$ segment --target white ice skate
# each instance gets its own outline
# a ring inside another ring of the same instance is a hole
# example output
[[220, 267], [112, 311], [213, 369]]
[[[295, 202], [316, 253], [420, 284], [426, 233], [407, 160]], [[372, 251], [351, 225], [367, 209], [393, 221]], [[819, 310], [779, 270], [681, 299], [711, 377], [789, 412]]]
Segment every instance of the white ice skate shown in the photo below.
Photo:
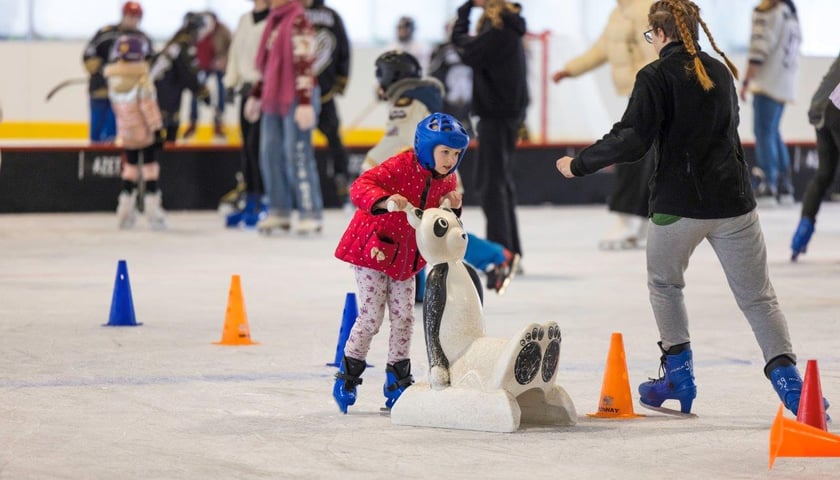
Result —
[[278, 231], [286, 232], [290, 231], [291, 224], [290, 218], [281, 216], [275, 213], [269, 212], [269, 214], [262, 220], [257, 223], [257, 229], [260, 234], [271, 235], [274, 231]]
[[136, 206], [137, 195], [136, 191], [129, 192], [122, 191], [119, 196], [117, 210], [118, 227], [121, 229], [130, 229], [135, 225], [137, 213]]
[[322, 230], [322, 226], [321, 221], [307, 218], [299, 220], [295, 226], [295, 233], [302, 235], [319, 234]]
[[599, 243], [598, 247], [602, 250], [621, 250], [642, 248], [646, 245], [647, 227], [647, 221], [638, 216], [625, 214], [617, 214], [617, 221], [616, 225]]
[[167, 228], [165, 213], [162, 207], [161, 196], [160, 192], [148, 193], [144, 196], [144, 212], [147, 217], [150, 227], [154, 230], [163, 230]]

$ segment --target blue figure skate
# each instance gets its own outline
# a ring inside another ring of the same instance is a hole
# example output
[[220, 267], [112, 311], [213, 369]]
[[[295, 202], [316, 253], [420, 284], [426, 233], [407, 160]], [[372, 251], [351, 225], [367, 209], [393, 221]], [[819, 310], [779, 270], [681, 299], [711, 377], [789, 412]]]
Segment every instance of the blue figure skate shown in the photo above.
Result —
[[791, 260], [796, 261], [799, 255], [807, 252], [807, 246], [815, 229], [814, 221], [811, 219], [806, 217], [802, 217], [794, 234], [791, 246], [792, 251]]
[[388, 364], [386, 368], [386, 380], [383, 388], [383, 392], [386, 398], [385, 409], [390, 410], [406, 388], [414, 383], [411, 373], [410, 359], [405, 359], [392, 364]]
[[255, 227], [257, 222], [267, 215], [267, 210], [262, 203], [258, 194], [248, 193], [246, 199], [246, 203], [243, 209], [234, 212], [226, 216], [226, 226], [230, 228], [238, 227], [241, 223], [248, 227]]
[[[798, 413], [799, 404], [803, 385], [803, 381], [795, 365], [792, 360], [786, 356], [779, 356], [769, 362], [765, 368], [765, 373], [770, 380], [774, 389], [785, 407], [795, 415]], [[830, 405], [827, 399], [823, 398], [824, 407], [827, 411]], [[826, 421], [831, 422], [830, 416], [826, 412]]]
[[357, 392], [356, 387], [362, 384], [362, 380], [360, 377], [366, 367], [366, 362], [363, 360], [358, 360], [350, 357], [344, 356], [343, 360], [338, 373], [336, 373], [333, 394], [334, 398], [342, 413], [346, 414], [349, 406], [354, 405], [356, 400]]
[[[693, 401], [696, 397], [696, 386], [694, 382], [692, 352], [690, 348], [690, 343], [675, 345], [666, 350], [662, 348], [662, 342], [657, 342], [662, 352], [660, 370], [663, 374], [659, 379], [651, 379], [639, 386], [640, 402], [643, 407], [669, 414], [684, 416], [696, 416], [690, 412]], [[678, 400], [681, 407], [679, 411], [661, 407], [663, 401], [671, 399]]]

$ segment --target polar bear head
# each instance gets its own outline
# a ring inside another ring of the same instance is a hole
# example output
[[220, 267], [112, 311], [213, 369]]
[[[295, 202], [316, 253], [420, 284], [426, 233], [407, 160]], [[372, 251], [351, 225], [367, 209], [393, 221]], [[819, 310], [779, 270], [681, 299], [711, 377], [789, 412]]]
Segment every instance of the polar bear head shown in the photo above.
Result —
[[467, 241], [467, 236], [461, 221], [450, 207], [447, 199], [440, 208], [431, 208], [424, 210], [416, 208], [405, 211], [409, 222], [416, 231], [416, 241], [420, 252], [429, 265], [435, 265], [448, 262], [462, 260], [466, 251]]

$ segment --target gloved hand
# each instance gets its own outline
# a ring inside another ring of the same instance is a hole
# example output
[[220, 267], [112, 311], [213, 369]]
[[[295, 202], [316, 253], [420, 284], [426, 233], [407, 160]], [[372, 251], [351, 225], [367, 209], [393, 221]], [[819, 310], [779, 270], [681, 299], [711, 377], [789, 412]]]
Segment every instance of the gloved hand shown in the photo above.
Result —
[[315, 112], [312, 105], [299, 105], [295, 108], [294, 117], [295, 122], [301, 130], [309, 130], [313, 128], [315, 124]]
[[258, 98], [253, 96], [249, 96], [246, 101], [244, 108], [243, 116], [247, 121], [251, 123], [255, 123], [259, 121], [261, 113], [261, 100]]
[[235, 103], [235, 98], [236, 94], [234, 89], [233, 87], [230, 87], [226, 88], [224, 93], [225, 103], [230, 105]]

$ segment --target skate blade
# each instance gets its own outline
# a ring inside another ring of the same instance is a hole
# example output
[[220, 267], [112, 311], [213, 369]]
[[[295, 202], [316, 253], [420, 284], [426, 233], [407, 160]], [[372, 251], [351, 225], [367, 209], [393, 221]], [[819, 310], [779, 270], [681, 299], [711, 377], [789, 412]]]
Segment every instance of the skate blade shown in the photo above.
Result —
[[380, 407], [380, 415], [390, 417], [391, 413], [391, 409], [390, 409], [386, 407]]
[[664, 407], [655, 407], [644, 403], [640, 401], [639, 404], [643, 407], [650, 410], [655, 411], [672, 416], [680, 418], [697, 418], [698, 416], [693, 413], [684, 413], [679, 410], [676, 410]]

